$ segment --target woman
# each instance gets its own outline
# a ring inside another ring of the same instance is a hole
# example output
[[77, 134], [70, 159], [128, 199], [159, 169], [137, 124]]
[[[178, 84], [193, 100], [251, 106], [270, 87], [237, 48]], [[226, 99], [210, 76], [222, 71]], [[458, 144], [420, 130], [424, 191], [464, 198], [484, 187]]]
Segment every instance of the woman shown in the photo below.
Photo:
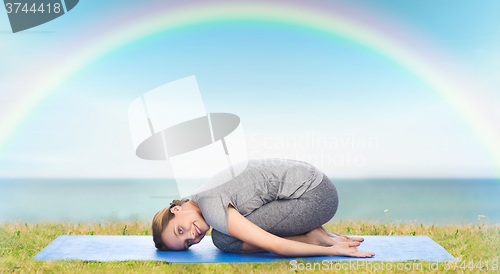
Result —
[[[239, 253], [254, 252], [270, 252], [285, 256], [338, 256], [373, 257], [373, 253], [356, 250], [363, 238], [345, 236], [328, 231], [322, 226], [334, 216], [338, 206], [337, 191], [329, 178], [312, 165], [299, 161], [279, 159], [262, 159], [236, 164], [218, 173], [192, 194], [192, 200], [176, 200], [172, 204], [155, 215], [152, 226], [155, 245], [159, 250], [183, 250], [194, 244], [198, 244], [212, 225], [212, 239], [215, 245], [223, 251]], [[235, 177], [235, 171], [242, 171]]]

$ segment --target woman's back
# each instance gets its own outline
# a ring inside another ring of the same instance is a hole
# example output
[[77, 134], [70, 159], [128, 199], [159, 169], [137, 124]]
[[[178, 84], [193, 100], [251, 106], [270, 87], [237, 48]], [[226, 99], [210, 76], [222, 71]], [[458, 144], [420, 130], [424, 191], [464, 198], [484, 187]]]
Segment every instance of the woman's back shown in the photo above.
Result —
[[[313, 166], [307, 163], [293, 160], [279, 159], [253, 159], [243, 163], [239, 163], [220, 172], [210, 179], [202, 186], [192, 194], [192, 199], [200, 208], [207, 223], [222, 233], [229, 234], [227, 227], [227, 207], [230, 203], [241, 215], [246, 216], [263, 205], [272, 201], [282, 199], [294, 199], [299, 197], [307, 191], [312, 189], [321, 183], [323, 177], [323, 173]], [[232, 169], [237, 169], [246, 165], [246, 169], [234, 178]]]

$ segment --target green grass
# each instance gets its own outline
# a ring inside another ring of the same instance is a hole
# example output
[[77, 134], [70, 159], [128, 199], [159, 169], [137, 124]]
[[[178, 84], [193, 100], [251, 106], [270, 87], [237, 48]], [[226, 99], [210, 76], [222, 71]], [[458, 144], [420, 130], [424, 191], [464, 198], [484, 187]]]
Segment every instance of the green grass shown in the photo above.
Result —
[[[41, 224], [11, 223], [0, 224], [0, 273], [59, 273], [63, 272], [78, 273], [179, 273], [187, 272], [200, 273], [257, 273], [292, 272], [288, 261], [280, 261], [271, 263], [193, 264], [184, 264], [150, 261], [102, 262], [70, 261], [42, 262], [30, 259], [59, 235], [151, 235], [150, 224], [145, 222], [110, 222], [108, 223], [45, 223]], [[427, 235], [443, 247], [452, 255], [461, 261], [466, 261], [464, 265], [456, 264], [456, 271], [443, 269], [449, 265], [443, 263], [438, 265], [439, 271], [429, 270], [429, 262], [410, 262], [413, 263], [422, 263], [423, 269], [413, 271], [383, 270], [376, 271], [360, 267], [358, 271], [346, 270], [334, 271], [340, 273], [358, 272], [363, 273], [420, 273], [424, 272], [441, 273], [455, 272], [460, 273], [499, 273], [500, 270], [491, 270], [491, 262], [500, 260], [500, 224], [486, 224], [481, 222], [473, 225], [450, 225], [442, 226], [426, 225], [418, 223], [388, 223], [384, 224], [359, 221], [343, 221], [327, 225], [329, 230], [350, 235]], [[490, 270], [480, 269], [470, 269], [469, 261], [474, 261], [475, 268], [480, 260], [484, 263], [488, 259], [490, 266]], [[332, 272], [332, 270], [319, 270], [318, 264], [315, 273]], [[299, 261], [305, 268], [307, 261]], [[395, 268], [397, 263], [392, 263]]]

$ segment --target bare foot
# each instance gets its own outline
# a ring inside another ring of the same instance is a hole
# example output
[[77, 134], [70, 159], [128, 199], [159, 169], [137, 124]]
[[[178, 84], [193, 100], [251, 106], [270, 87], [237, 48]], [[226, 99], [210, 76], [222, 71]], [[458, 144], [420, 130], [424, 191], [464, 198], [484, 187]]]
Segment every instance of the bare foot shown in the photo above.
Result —
[[360, 237], [351, 237], [342, 235], [336, 232], [331, 232], [327, 230], [322, 226], [319, 228], [329, 237], [339, 242], [350, 242], [354, 241], [356, 242], [360, 242], [364, 241], [364, 239]]
[[328, 236], [321, 227], [312, 230], [305, 234], [308, 239], [307, 243], [311, 243], [316, 245], [327, 246], [340, 246], [345, 248], [359, 246], [359, 242], [355, 241], [349, 241], [345, 239], [340, 237], [334, 238]]
[[316, 228], [306, 233], [306, 236], [308, 240], [308, 242], [317, 245], [327, 246], [331, 246], [334, 244], [328, 236], [320, 228]]

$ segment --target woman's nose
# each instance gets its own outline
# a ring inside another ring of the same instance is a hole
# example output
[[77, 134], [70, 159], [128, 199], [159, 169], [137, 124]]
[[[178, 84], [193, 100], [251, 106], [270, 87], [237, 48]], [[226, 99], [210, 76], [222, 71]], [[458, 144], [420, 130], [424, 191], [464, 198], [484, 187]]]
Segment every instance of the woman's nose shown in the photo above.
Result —
[[196, 237], [196, 235], [195, 231], [191, 230], [190, 232], [192, 240], [193, 239], [197, 238]]

